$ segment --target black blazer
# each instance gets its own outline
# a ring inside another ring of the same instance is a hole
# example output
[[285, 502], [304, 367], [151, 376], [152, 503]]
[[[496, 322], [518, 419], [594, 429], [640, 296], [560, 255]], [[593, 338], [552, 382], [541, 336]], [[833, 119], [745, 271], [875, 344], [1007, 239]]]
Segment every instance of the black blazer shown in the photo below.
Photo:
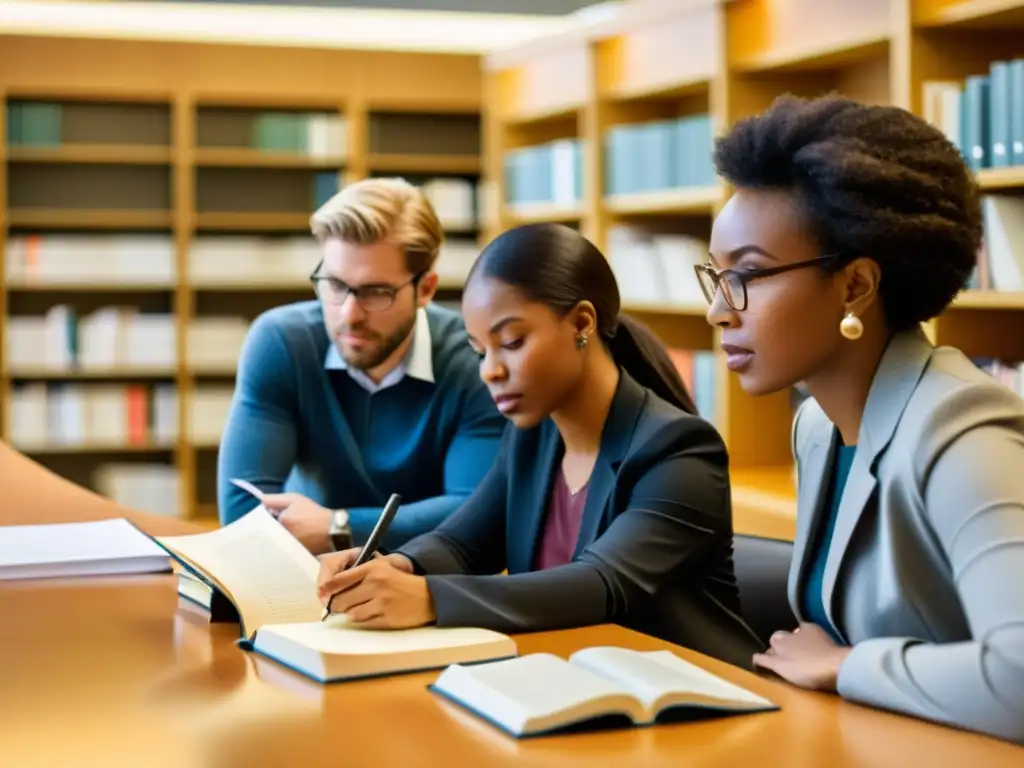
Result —
[[750, 667], [752, 655], [763, 647], [742, 618], [732, 564], [731, 498], [726, 449], [718, 432], [706, 421], [681, 411], [643, 387], [623, 371], [608, 417], [590, 482], [573, 561], [563, 566], [531, 572], [531, 565], [564, 449], [559, 433], [550, 418], [528, 431], [507, 426], [497, 461], [471, 497], [435, 530], [415, 538], [396, 550], [412, 559], [418, 573], [425, 574], [435, 604], [438, 626], [478, 626], [511, 633], [584, 626], [608, 622], [618, 623], [743, 667]]

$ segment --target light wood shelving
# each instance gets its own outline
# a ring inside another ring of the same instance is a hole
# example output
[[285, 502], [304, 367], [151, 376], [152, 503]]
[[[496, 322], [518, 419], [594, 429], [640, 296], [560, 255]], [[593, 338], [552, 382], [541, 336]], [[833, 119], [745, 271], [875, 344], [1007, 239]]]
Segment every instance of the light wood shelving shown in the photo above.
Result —
[[[309, 236], [309, 216], [323, 192], [314, 187], [318, 175], [333, 175], [337, 186], [373, 175], [402, 175], [415, 182], [435, 177], [460, 177], [475, 182], [482, 175], [480, 117], [483, 81], [479, 56], [193, 43], [8, 36], [0, 37], [0, 268], [0, 438], [10, 441], [12, 388], [25, 382], [75, 386], [110, 384], [171, 385], [178, 396], [176, 438], [170, 443], [140, 438], [125, 444], [91, 440], [73, 444], [28, 445], [22, 449], [59, 473], [86, 485], [98, 461], [172, 461], [180, 482], [180, 515], [194, 519], [216, 517], [215, 486], [217, 440], [191, 435], [189, 409], [205, 381], [233, 386], [233, 364], [189, 365], [189, 326], [196, 317], [235, 315], [249, 319], [270, 306], [314, 296], [305, 274], [289, 279], [196, 277], [190, 266], [190, 251], [199, 238]], [[173, 316], [177, 365], [169, 369], [120, 366], [68, 371], [35, 366], [11, 368], [7, 318], [39, 314], [64, 302], [85, 313], [104, 306], [130, 306]], [[75, 275], [20, 278], [11, 274], [6, 261], [11, 238], [26, 235], [142, 236], [155, 232], [171, 239], [174, 279], [85, 279]], [[302, 113], [344, 118], [345, 151], [274, 149], [253, 138], [266, 113]], [[7, 105], [41, 103], [61, 105], [59, 142], [8, 136]], [[448, 234], [479, 242], [478, 227]], [[456, 296], [462, 285], [448, 280], [442, 289]]]
[[[923, 82], [986, 73], [993, 59], [1024, 57], [1024, 0], [692, 0], [688, 2], [637, 0], [615, 19], [485, 57], [485, 170], [496, 186], [499, 208], [490, 236], [524, 221], [567, 221], [566, 215], [544, 208], [527, 216], [509, 204], [504, 158], [515, 149], [569, 136], [585, 141], [583, 201], [571, 219], [603, 249], [610, 228], [620, 222], [666, 221], [682, 231], [710, 233], [710, 223], [729, 193], [724, 186], [605, 196], [603, 187], [608, 161], [604, 138], [610, 127], [707, 111], [716, 135], [740, 118], [762, 111], [781, 93], [816, 96], [833, 90], [869, 103], [894, 104], [923, 115]], [[790, 438], [793, 408], [790, 392], [752, 399], [743, 392], [718, 356], [715, 391], [715, 420], [729, 446], [734, 473], [735, 503], [745, 508], [775, 509], [781, 535], [791, 528], [794, 492]], [[966, 290], [949, 310], [926, 327], [935, 341], [957, 345], [972, 356], [1024, 361], [1024, 294]], [[716, 350], [719, 336], [704, 322], [705, 307], [631, 304], [624, 309], [645, 319], [671, 346]], [[979, 171], [979, 185], [985, 191], [1024, 192], [1024, 166]]]

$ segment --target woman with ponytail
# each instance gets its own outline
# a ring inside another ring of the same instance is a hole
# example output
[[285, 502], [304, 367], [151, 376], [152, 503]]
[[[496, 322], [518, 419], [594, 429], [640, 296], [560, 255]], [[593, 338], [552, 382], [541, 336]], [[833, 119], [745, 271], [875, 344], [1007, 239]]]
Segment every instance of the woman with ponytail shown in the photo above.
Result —
[[621, 316], [617, 283], [605, 256], [581, 234], [564, 226], [543, 224], [520, 227], [502, 234], [485, 248], [467, 279], [462, 302], [469, 344], [480, 354], [480, 373], [498, 408], [509, 421], [497, 461], [474, 494], [438, 528], [407, 543], [397, 551], [350, 569], [356, 550], [322, 556], [319, 588], [322, 599], [353, 622], [369, 627], [474, 626], [514, 633], [615, 622], [745, 667], [761, 644], [742, 619], [732, 565], [732, 530], [727, 451], [716, 429], [697, 415], [693, 402], [662, 344], [643, 324]]

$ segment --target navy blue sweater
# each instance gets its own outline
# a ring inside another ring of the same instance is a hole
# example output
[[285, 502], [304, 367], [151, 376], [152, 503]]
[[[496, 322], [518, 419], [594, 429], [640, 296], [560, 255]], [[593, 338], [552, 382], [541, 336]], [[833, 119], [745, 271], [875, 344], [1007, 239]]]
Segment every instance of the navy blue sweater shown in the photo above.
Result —
[[468, 345], [462, 319], [456, 312], [431, 304], [427, 309], [431, 337], [434, 383], [406, 376], [398, 383], [371, 395], [353, 382], [345, 371], [325, 369], [325, 359], [331, 342], [325, 330], [319, 302], [309, 301], [275, 308], [259, 316], [252, 325], [240, 356], [235, 393], [220, 448], [218, 463], [218, 501], [221, 523], [230, 523], [256, 506], [251, 496], [228, 481], [232, 478], [243, 478], [268, 493], [291, 491], [301, 493], [330, 509], [345, 508], [350, 512], [354, 544], [364, 543], [390, 493], [400, 493], [404, 501], [383, 544], [390, 549], [437, 526], [469, 496], [493, 464], [506, 421], [496, 409], [478, 373], [479, 358]]

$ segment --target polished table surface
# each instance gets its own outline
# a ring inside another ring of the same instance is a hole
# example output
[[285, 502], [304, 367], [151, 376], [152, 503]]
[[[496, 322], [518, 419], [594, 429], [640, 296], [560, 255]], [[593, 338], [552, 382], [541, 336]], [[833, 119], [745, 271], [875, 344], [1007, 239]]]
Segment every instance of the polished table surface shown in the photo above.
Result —
[[[786, 766], [790, 768], [908, 766], [1022, 768], [1024, 749], [990, 739], [843, 702], [836, 696], [803, 691], [764, 676], [748, 673], [613, 625], [516, 637], [520, 653], [546, 651], [565, 656], [582, 647], [608, 643], [643, 650], [667, 648], [778, 703], [782, 711], [636, 729], [583, 733], [516, 740], [425, 689], [437, 671], [323, 686], [236, 647], [238, 625], [210, 625], [203, 612], [178, 599], [172, 574], [99, 578], [0, 582], [0, 766], [56, 768], [60, 766], [250, 768], [254, 766], [464, 766], [468, 768], [514, 765], [539, 766]], [[70, 494], [59, 503], [41, 505], [0, 504], [0, 524], [101, 518], [125, 512], [104, 501]], [[152, 533], [195, 530], [187, 524], [127, 513], [140, 527]]]

